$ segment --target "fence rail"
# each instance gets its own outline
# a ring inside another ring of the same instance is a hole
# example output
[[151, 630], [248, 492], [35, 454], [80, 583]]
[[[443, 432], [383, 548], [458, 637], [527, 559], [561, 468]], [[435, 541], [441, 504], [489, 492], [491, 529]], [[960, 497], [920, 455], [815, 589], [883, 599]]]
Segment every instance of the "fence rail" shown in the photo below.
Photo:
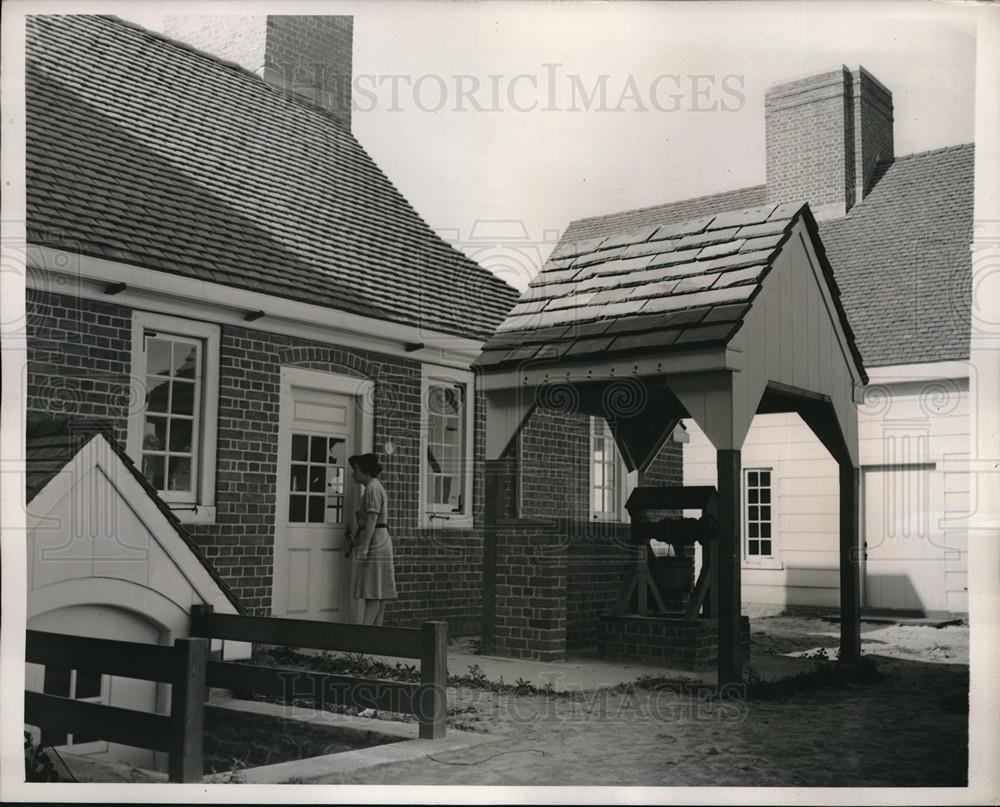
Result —
[[192, 635], [229, 640], [362, 653], [417, 659], [422, 657], [424, 650], [423, 637], [419, 629], [360, 625], [309, 620], [217, 614], [208, 606], [194, 606], [192, 613]]
[[176, 639], [173, 647], [83, 637], [32, 630], [26, 632], [25, 662], [171, 684], [171, 711], [169, 716], [93, 703], [37, 692], [24, 692], [26, 722], [49, 732], [83, 733], [103, 740], [169, 753], [168, 775], [171, 782], [201, 782], [203, 774], [204, 704], [207, 698], [206, 673], [209, 644], [204, 638]]
[[[191, 614], [191, 635], [210, 639], [221, 639], [316, 649], [364, 653], [420, 660], [421, 681], [420, 685], [309, 672], [288, 668], [278, 668], [210, 661], [207, 674], [210, 685], [291, 699], [306, 698], [318, 703], [331, 703], [412, 713], [419, 721], [419, 736], [425, 740], [445, 737], [447, 656], [447, 622], [423, 622], [420, 628], [369, 626], [292, 619], [215, 614], [211, 606], [195, 605]], [[308, 694], [298, 694], [308, 686]]]

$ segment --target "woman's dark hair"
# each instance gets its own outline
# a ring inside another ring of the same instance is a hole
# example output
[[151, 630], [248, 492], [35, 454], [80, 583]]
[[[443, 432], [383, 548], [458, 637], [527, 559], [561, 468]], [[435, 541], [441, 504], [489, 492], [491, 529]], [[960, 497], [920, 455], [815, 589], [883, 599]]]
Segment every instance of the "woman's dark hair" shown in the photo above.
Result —
[[371, 477], [378, 477], [383, 469], [375, 454], [370, 453], [359, 455], [354, 455], [348, 458], [349, 464]]

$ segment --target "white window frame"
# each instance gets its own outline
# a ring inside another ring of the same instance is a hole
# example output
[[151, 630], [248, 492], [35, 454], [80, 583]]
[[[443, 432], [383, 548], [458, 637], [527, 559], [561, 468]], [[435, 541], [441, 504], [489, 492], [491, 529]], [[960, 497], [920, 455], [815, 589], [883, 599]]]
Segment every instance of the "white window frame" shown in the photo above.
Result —
[[[420, 442], [419, 469], [419, 523], [421, 527], [445, 528], [449, 529], [468, 528], [473, 527], [473, 512], [472, 508], [475, 435], [474, 431], [475, 399], [474, 374], [470, 371], [423, 363], [421, 371]], [[428, 408], [428, 396], [431, 385], [436, 382], [465, 385], [464, 427], [466, 433], [463, 481], [463, 511], [459, 513], [435, 509], [427, 501], [430, 482], [428, 478], [426, 462], [430, 424], [430, 414]]]
[[[757, 465], [741, 468], [741, 549], [742, 565], [749, 569], [782, 569], [781, 550], [779, 541], [777, 495], [777, 478], [775, 466]], [[770, 519], [771, 531], [771, 555], [767, 557], [749, 555], [749, 497], [748, 493], [749, 477], [750, 472], [768, 472], [770, 476], [770, 484], [771, 500], [769, 504], [771, 511]]]
[[597, 428], [603, 429], [606, 422], [604, 418], [591, 416], [589, 420], [589, 432], [586, 458], [588, 469], [588, 502], [589, 516], [592, 521], [621, 522], [629, 521], [625, 505], [628, 489], [634, 482], [613, 436], [610, 443], [614, 450], [615, 456], [615, 470], [616, 478], [615, 483], [616, 511], [611, 513], [597, 512], [594, 507], [594, 490], [595, 486], [594, 461], [594, 443], [597, 436]]
[[148, 330], [203, 340], [203, 379], [200, 406], [200, 430], [198, 436], [198, 451], [194, 458], [197, 464], [197, 488], [193, 495], [162, 493], [161, 498], [171, 506], [179, 520], [185, 523], [214, 523], [216, 519], [215, 495], [218, 406], [220, 326], [214, 324], [136, 310], [132, 317], [132, 340], [130, 372], [133, 380], [140, 379], [141, 383], [133, 383], [128, 428], [126, 451], [141, 471], [142, 465], [142, 438], [145, 420], [145, 395], [146, 359], [144, 349], [144, 334]]

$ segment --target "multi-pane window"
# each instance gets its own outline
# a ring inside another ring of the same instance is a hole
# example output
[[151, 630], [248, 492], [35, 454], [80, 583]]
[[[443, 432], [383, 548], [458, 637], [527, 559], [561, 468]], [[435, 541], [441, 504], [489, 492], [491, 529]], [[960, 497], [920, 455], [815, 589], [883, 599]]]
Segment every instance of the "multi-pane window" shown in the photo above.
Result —
[[461, 513], [464, 509], [466, 445], [467, 441], [465, 411], [466, 385], [441, 381], [433, 381], [428, 385], [426, 398], [428, 427], [426, 443], [426, 488], [430, 510], [437, 512]]
[[446, 528], [472, 527], [472, 502], [474, 379], [471, 372], [425, 364], [422, 369], [421, 410], [420, 523], [424, 526]]
[[620, 519], [622, 515], [624, 486], [625, 482], [625, 468], [612, 433], [605, 418], [591, 417], [591, 450], [590, 454], [591, 484], [591, 514], [593, 519]]
[[292, 435], [288, 513], [288, 523], [317, 523], [344, 524], [344, 500], [347, 480], [345, 439], [339, 437], [296, 433]]
[[144, 336], [145, 368], [145, 401], [141, 453], [143, 474], [157, 491], [193, 496], [197, 485], [197, 458], [201, 421], [201, 403], [204, 378], [203, 345], [201, 341], [173, 334], [146, 332]]
[[770, 469], [748, 469], [744, 471], [745, 489], [745, 527], [746, 555], [748, 559], [770, 559], [774, 557], [773, 513], [772, 492], [772, 475]]
[[[43, 693], [95, 703], [104, 703], [105, 693], [105, 678], [102, 674], [61, 667], [46, 666], [44, 672]], [[46, 732], [42, 739], [43, 743], [54, 746], [71, 745], [76, 746], [100, 741], [102, 738], [78, 733], [68, 734]]]
[[212, 324], [138, 311], [133, 313], [131, 374], [133, 394], [129, 419], [128, 453], [160, 496], [188, 520], [211, 520], [214, 515], [215, 476], [215, 447], [218, 383], [219, 327]]

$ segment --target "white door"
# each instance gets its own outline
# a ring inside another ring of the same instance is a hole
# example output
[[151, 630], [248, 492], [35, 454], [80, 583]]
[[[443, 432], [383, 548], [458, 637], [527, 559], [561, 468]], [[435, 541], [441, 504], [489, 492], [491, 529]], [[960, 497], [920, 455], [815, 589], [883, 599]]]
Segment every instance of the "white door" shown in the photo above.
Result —
[[295, 384], [285, 380], [281, 398], [272, 612], [275, 616], [345, 622], [355, 621], [350, 586], [350, 561], [345, 558], [346, 533], [358, 487], [351, 479], [347, 459], [355, 450], [356, 403], [353, 396]]
[[947, 610], [944, 542], [937, 526], [939, 511], [935, 476], [932, 465], [906, 465], [864, 469], [864, 528], [865, 556], [864, 605], [870, 609], [908, 611], [918, 613]]

